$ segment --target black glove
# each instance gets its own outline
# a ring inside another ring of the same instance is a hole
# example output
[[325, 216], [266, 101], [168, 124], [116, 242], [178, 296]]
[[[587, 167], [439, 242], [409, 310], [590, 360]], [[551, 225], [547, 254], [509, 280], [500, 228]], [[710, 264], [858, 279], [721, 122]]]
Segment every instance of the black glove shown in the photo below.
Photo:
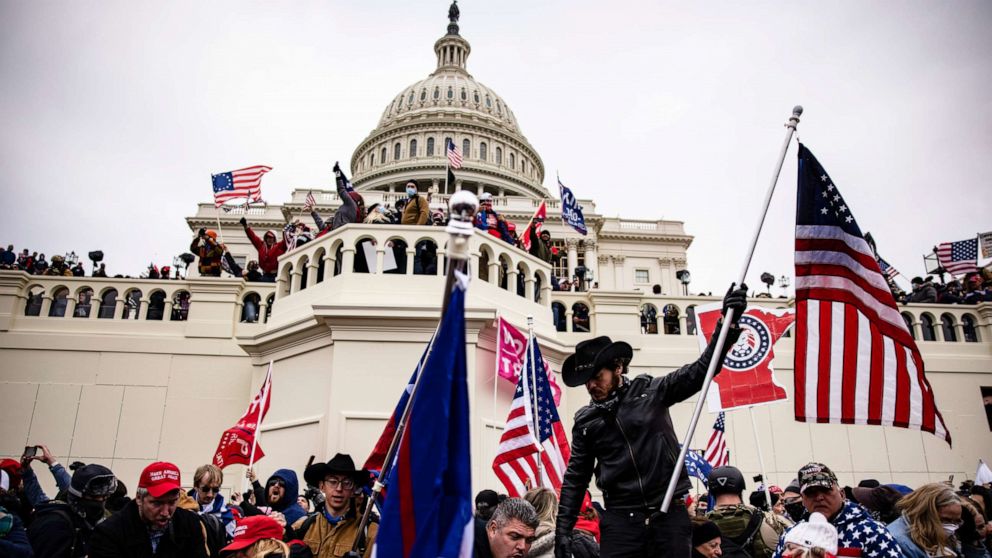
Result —
[[740, 317], [745, 311], [747, 307], [747, 285], [742, 282], [741, 287], [735, 290], [735, 283], [732, 283], [725, 296], [723, 301], [722, 316], [726, 316], [728, 309], [734, 309], [732, 321], [732, 325], [736, 326], [739, 322]]
[[571, 538], [567, 535], [560, 534], [556, 535], [555, 549], [554, 558], [572, 558], [572, 543]]
[[200, 228], [198, 232], [198, 237], [201, 237], [205, 235], [206, 233], [206, 229], [204, 228]]
[[245, 217], [242, 217], [239, 221], [239, 222], [243, 227], [247, 227], [248, 225], [247, 221]]

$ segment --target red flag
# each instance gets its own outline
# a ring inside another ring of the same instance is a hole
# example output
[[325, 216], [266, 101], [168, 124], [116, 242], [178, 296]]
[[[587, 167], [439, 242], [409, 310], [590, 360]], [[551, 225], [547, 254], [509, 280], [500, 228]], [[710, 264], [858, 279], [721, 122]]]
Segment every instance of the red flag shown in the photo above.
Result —
[[[720, 374], [716, 375], [708, 391], [707, 399], [710, 412], [714, 412], [786, 399], [786, 390], [775, 380], [771, 363], [774, 356], [773, 345], [795, 322], [795, 309], [773, 309], [759, 307], [747, 309], [740, 321], [742, 332], [737, 342], [729, 351]], [[705, 347], [713, 333], [721, 313], [721, 305], [716, 303], [696, 307], [697, 333], [701, 347]]]
[[[527, 336], [506, 320], [501, 317], [497, 321], [498, 332], [497, 339], [497, 352], [496, 356], [497, 372], [503, 379], [513, 382], [514, 384], [518, 383], [526, 354]], [[546, 371], [556, 406], [560, 404], [561, 390], [547, 360], [541, 358]]]
[[539, 235], [546, 217], [546, 201], [543, 199], [537, 210], [520, 237], [523, 249], [526, 251], [530, 250], [531, 243], [530, 238], [530, 231], [533, 226], [535, 236]]
[[[272, 363], [270, 362], [266, 376], [260, 389], [245, 412], [235, 426], [225, 431], [222, 435], [213, 459], [214, 465], [221, 468], [234, 464], [251, 465], [264, 457], [264, 453], [255, 440], [258, 428], [270, 408], [271, 394], [271, 383]], [[252, 451], [253, 445], [255, 450], [254, 459], [252, 461]]]

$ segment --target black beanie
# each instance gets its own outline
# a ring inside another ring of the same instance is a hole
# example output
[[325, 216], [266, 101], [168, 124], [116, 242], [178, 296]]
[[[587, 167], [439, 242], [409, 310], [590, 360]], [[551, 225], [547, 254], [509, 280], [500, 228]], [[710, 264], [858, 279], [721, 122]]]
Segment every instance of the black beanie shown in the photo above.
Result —
[[696, 523], [693, 525], [692, 538], [692, 543], [693, 547], [699, 546], [721, 536], [720, 528], [713, 521], [704, 521], [706, 522]]
[[497, 493], [492, 490], [486, 489], [479, 492], [475, 499], [476, 506], [480, 503], [487, 503], [490, 507], [495, 508], [499, 502], [499, 498]]

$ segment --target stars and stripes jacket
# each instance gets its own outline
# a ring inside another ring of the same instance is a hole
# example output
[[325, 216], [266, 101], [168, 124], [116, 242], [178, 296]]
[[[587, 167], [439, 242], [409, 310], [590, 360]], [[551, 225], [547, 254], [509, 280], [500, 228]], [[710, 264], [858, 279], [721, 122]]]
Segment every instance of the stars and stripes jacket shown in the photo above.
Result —
[[[830, 522], [838, 530], [838, 557], [861, 558], [905, 558], [901, 548], [885, 525], [874, 520], [866, 509], [858, 504], [851, 501], [845, 501], [844, 506]], [[789, 531], [787, 530], [780, 539], [772, 558], [781, 558], [784, 547], [785, 538]]]

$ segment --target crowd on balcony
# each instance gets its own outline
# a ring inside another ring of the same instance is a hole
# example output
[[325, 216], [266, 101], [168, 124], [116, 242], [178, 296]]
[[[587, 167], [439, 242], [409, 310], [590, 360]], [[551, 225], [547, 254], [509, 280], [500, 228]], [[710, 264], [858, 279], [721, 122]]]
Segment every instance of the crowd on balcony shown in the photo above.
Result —
[[[573, 508], [554, 489], [528, 486], [522, 498], [483, 489], [474, 497], [472, 557], [593, 558], [601, 556], [666, 556], [692, 558], [833, 558], [841, 555], [886, 558], [991, 558], [992, 485], [967, 481], [955, 487], [951, 482], [926, 483], [915, 487], [863, 477], [855, 486], [844, 485], [823, 462], [804, 465], [786, 487], [760, 484], [749, 487], [740, 469], [729, 465], [714, 468], [707, 474], [703, 492], [690, 490], [677, 498], [668, 514], [651, 516], [614, 506], [618, 497], [609, 493], [606, 507], [580, 492]], [[210, 462], [197, 467], [190, 480], [169, 460], [148, 464], [136, 478], [124, 478], [105, 464], [74, 462], [65, 468], [44, 443], [27, 447], [20, 459], [0, 459], [0, 556], [15, 558], [229, 557], [337, 558], [357, 547], [357, 556], [370, 557], [379, 531], [378, 505], [374, 506], [362, 531], [360, 518], [370, 503], [375, 473], [357, 467], [351, 455], [338, 453], [326, 462], [312, 460], [300, 473], [276, 455], [266, 456], [280, 467], [263, 482], [248, 468], [246, 490], [225, 494], [225, 472]], [[58, 493], [47, 495], [38, 476], [46, 468]], [[667, 527], [671, 531], [655, 538], [651, 533]]]
[[961, 280], [936, 283], [932, 276], [922, 277], [914, 277], [911, 282], [912, 286], [910, 293], [903, 291], [890, 282], [896, 300], [901, 303], [961, 304], [972, 305], [992, 301], [992, 269], [986, 269], [981, 272], [969, 273]]

